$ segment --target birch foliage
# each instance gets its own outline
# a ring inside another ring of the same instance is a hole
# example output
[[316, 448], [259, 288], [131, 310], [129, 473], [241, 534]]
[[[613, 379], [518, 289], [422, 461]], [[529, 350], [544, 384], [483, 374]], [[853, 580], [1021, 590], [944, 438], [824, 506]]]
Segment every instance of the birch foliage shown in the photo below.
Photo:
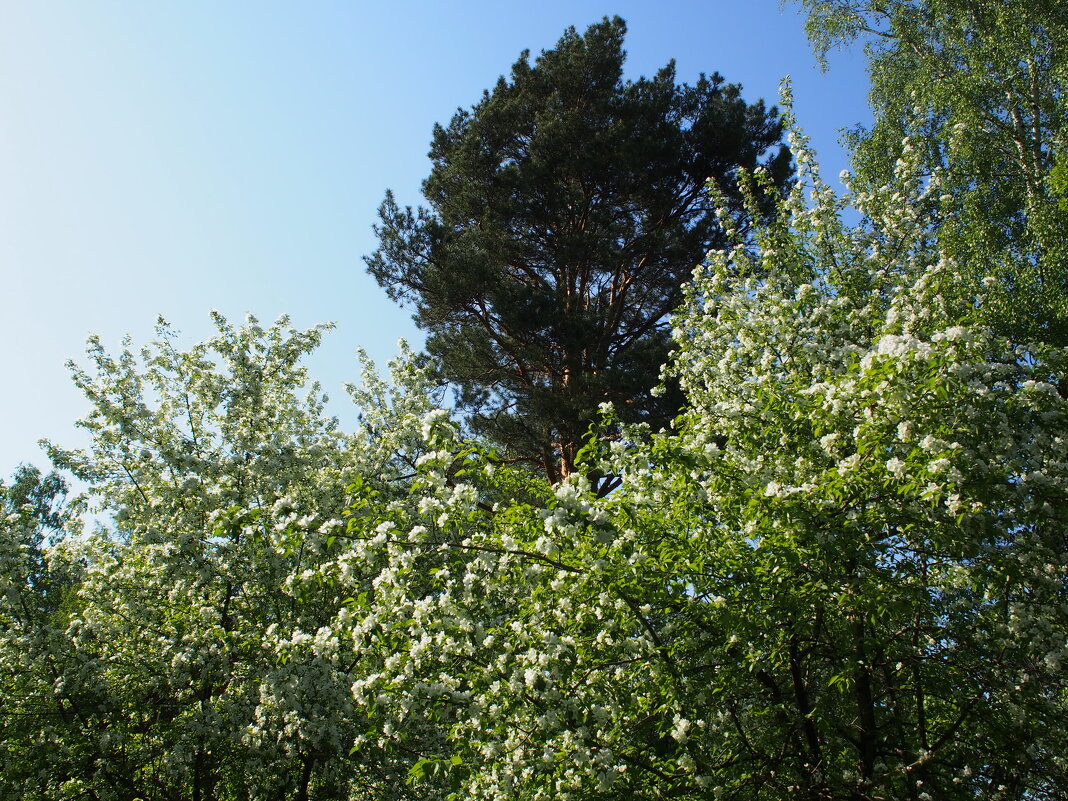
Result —
[[1038, 339], [1062, 345], [1068, 342], [1068, 257], [1063, 236], [1068, 208], [1063, 202], [1065, 169], [1068, 164], [1068, 116], [1065, 112], [1068, 83], [1068, 7], [1058, 0], [997, 3], [963, 0], [801, 0], [807, 16], [806, 29], [821, 61], [832, 47], [861, 43], [867, 59], [874, 124], [849, 134], [858, 178], [869, 186], [885, 185], [901, 152], [902, 137], [912, 137], [924, 171], [941, 170], [946, 212], [937, 223], [942, 248], [958, 261], [963, 280], [952, 296], [966, 311], [977, 280], [992, 278], [982, 312], [984, 323], [1014, 338]]

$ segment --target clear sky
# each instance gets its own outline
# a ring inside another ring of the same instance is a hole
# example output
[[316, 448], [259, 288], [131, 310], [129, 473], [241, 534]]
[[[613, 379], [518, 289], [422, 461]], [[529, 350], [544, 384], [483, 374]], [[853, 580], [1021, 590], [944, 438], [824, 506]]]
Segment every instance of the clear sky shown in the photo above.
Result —
[[149, 340], [158, 314], [168, 318], [190, 343], [212, 334], [208, 311], [216, 307], [237, 323], [250, 311], [266, 323], [287, 312], [299, 327], [329, 320], [337, 323], [310, 369], [338, 401], [333, 412], [350, 419], [340, 386], [356, 376], [355, 347], [363, 346], [381, 363], [394, 355], [398, 337], [421, 343], [406, 310], [396, 309], [364, 271], [361, 257], [376, 248], [371, 226], [387, 186], [406, 204], [418, 204], [432, 125], [477, 102], [523, 51], [551, 48], [568, 25], [579, 29], [614, 13], [628, 20], [628, 77], [650, 74], [674, 57], [680, 82], [715, 71], [744, 86], [744, 98], [775, 100], [781, 77], [792, 75], [798, 115], [831, 177], [848, 164], [837, 142], [840, 130], [869, 120], [863, 60], [856, 52], [835, 55], [828, 74], [818, 72], [793, 5], [781, 10], [777, 0], [660, 0], [550, 0], [536, 3], [505, 0], [297, 2], [190, 0], [168, 3], [103, 0], [0, 0], [0, 388], [0, 476], [9, 477], [18, 462], [47, 463], [35, 442], [44, 436], [66, 446], [85, 442], [72, 423], [89, 408], [68, 379], [65, 361], [81, 358], [89, 331], [117, 350], [126, 332], [139, 344]]

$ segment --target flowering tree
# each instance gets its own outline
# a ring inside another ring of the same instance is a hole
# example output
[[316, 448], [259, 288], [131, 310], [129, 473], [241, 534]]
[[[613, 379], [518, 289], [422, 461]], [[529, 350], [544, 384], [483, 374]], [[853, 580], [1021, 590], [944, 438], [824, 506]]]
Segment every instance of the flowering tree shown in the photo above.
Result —
[[85, 665], [72, 650], [62, 632], [66, 603], [80, 579], [81, 566], [59, 550], [49, 548], [60, 538], [70, 513], [64, 504], [67, 486], [55, 472], [43, 477], [35, 468], [24, 466], [17, 471], [9, 487], [0, 482], [0, 622], [0, 777], [0, 789], [6, 794], [11, 788], [53, 783], [55, 742], [61, 742], [71, 722], [80, 712], [80, 677], [85, 676]]
[[[59, 613], [42, 626], [5, 625], [3, 677], [26, 687], [20, 711], [22, 731], [6, 748], [2, 795], [49, 798], [336, 798], [396, 785], [395, 769], [368, 749], [354, 762], [348, 752], [366, 725], [350, 694], [352, 656], [330, 652], [331, 628], [342, 599], [337, 587], [314, 580], [315, 568], [335, 552], [348, 485], [356, 482], [384, 499], [403, 497], [402, 471], [417, 437], [406, 433], [431, 404], [410, 359], [397, 367], [393, 393], [377, 378], [352, 391], [358, 400], [377, 402], [359, 435], [343, 435], [323, 412], [324, 399], [315, 387], [302, 399], [306, 373], [299, 361], [319, 343], [323, 327], [297, 332], [284, 319], [266, 329], [253, 320], [237, 328], [216, 314], [217, 336], [184, 352], [174, 346], [174, 333], [161, 321], [158, 341], [137, 355], [128, 348], [115, 357], [91, 339], [89, 368], [74, 368], [75, 381], [94, 405], [83, 425], [93, 438], [87, 451], [73, 452], [51, 447], [53, 459], [88, 484], [88, 503], [106, 525], [87, 537], [70, 536], [49, 554], [84, 566]], [[26, 548], [3, 561], [15, 593], [29, 589]], [[17, 515], [6, 520], [12, 531], [27, 521]], [[349, 574], [349, 589], [366, 578]]]
[[[501, 471], [458, 437], [442, 411], [425, 418], [428, 451], [419, 464], [419, 506], [361, 509], [350, 520], [351, 548], [329, 572], [355, 559], [378, 570], [370, 591], [351, 601], [344, 615], [361, 676], [353, 685], [354, 702], [379, 722], [373, 744], [416, 752], [410, 779], [453, 788], [457, 798], [554, 798], [604, 797], [1054, 799], [1068, 792], [1062, 737], [1068, 718], [1066, 695], [1068, 407], [1062, 390], [1068, 352], [1044, 345], [1013, 342], [948, 314], [941, 287], [960, 280], [926, 235], [939, 208], [938, 179], [920, 181], [908, 147], [890, 185], [849, 199], [871, 223], [851, 230], [840, 222], [842, 202], [822, 183], [804, 140], [791, 140], [804, 180], [785, 201], [778, 221], [760, 230], [755, 248], [738, 243], [697, 269], [675, 324], [676, 354], [668, 369], [681, 383], [690, 404], [673, 433], [632, 430], [588, 459], [624, 479], [619, 491], [600, 499], [581, 478], [560, 485], [543, 509], [528, 503], [491, 503]], [[444, 751], [422, 746], [425, 721], [435, 721], [447, 735]]]

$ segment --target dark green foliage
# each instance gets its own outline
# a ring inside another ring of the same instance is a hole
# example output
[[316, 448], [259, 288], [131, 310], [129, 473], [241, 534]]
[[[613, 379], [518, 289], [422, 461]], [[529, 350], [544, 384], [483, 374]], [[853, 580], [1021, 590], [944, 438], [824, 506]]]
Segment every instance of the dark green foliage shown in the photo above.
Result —
[[70, 613], [71, 599], [80, 583], [81, 565], [48, 552], [63, 538], [69, 515], [65, 502], [68, 488], [64, 480], [53, 471], [44, 476], [33, 466], [21, 465], [8, 485], [0, 480], [0, 798], [26, 798], [26, 788], [41, 786], [43, 794], [63, 781], [62, 770], [54, 768], [57, 753], [63, 751], [80, 770], [88, 770], [80, 744], [62, 741], [87, 699], [80, 686], [87, 673], [85, 662], [73, 657], [63, 630]]
[[678, 397], [649, 395], [669, 351], [669, 315], [681, 300], [680, 286], [707, 251], [725, 242], [705, 185], [710, 177], [724, 188], [738, 166], [754, 167], [764, 158], [779, 187], [792, 175], [790, 153], [778, 145], [782, 131], [776, 109], [743, 102], [738, 85], [726, 84], [719, 75], [701, 76], [694, 86], [676, 84], [673, 63], [650, 79], [622, 80], [624, 22], [617, 18], [591, 26], [583, 36], [569, 29], [557, 45], [531, 63], [527, 52], [471, 110], [459, 110], [447, 127], [435, 127], [430, 155], [434, 166], [423, 187], [430, 209], [400, 209], [389, 192], [380, 210], [379, 249], [367, 259], [368, 269], [394, 300], [414, 305], [416, 323], [428, 332], [427, 348], [451, 383], [474, 431], [498, 443], [509, 457], [541, 465], [552, 482], [572, 472], [577, 451], [602, 402], [613, 402], [625, 422], [647, 421], [656, 429], [666, 425], [678, 410]]
[[19, 594], [22, 607], [29, 617], [54, 612], [61, 596], [63, 587], [56, 584], [56, 576], [50, 575], [44, 554], [44, 548], [61, 535], [65, 519], [64, 506], [68, 488], [63, 478], [53, 471], [43, 476], [36, 467], [22, 464], [16, 471], [9, 487], [0, 480], [0, 511], [7, 519], [6, 536], [14, 537], [17, 541], [9, 544], [20, 549], [23, 576], [20, 585], [5, 589]]

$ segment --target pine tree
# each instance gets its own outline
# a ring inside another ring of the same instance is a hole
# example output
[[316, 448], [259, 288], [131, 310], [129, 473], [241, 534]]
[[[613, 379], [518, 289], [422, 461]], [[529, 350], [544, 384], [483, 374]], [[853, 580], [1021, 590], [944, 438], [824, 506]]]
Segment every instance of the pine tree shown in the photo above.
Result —
[[[619, 17], [592, 25], [583, 36], [569, 28], [554, 49], [545, 51], [531, 64], [528, 51], [477, 105], [457, 112], [447, 127], [435, 126], [430, 156], [434, 167], [422, 187], [430, 208], [400, 208], [390, 192], [380, 208], [379, 249], [366, 260], [370, 272], [394, 300], [414, 305], [416, 323], [428, 332], [427, 348], [455, 389], [473, 431], [498, 444], [506, 457], [539, 465], [553, 483], [574, 471], [576, 455], [601, 403], [611, 402], [625, 422], [645, 421], [658, 430], [678, 412], [677, 397], [650, 395], [669, 350], [671, 312], [681, 301], [680, 287], [709, 249], [722, 246], [726, 239], [705, 184], [710, 178], [725, 188], [737, 167], [754, 168], [762, 159], [781, 188], [792, 175], [790, 152], [782, 145], [778, 110], [741, 100], [741, 88], [714, 74], [691, 85], [677, 84], [673, 61], [650, 79], [623, 81], [625, 23]], [[604, 478], [599, 485], [606, 492], [613, 482]]]

